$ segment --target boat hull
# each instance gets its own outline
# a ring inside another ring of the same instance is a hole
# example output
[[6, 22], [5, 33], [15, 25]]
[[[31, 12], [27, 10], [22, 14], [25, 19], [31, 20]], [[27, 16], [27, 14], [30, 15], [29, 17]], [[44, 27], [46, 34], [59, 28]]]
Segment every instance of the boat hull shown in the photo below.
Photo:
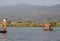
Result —
[[0, 31], [0, 33], [7, 33], [7, 31]]
[[53, 29], [45, 29], [45, 31], [53, 31]]

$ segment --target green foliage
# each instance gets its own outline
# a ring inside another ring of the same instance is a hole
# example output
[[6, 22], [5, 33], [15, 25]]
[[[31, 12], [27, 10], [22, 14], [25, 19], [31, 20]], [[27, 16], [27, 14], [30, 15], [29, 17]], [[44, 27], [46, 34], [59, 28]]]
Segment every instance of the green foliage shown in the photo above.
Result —
[[7, 23], [7, 26], [12, 27], [40, 27], [41, 25], [40, 24], [32, 23], [16, 23], [10, 24], [12, 23]]
[[[20, 23], [16, 22], [18, 23], [14, 22], [9, 22], [11, 21], [7, 22], [7, 26], [10, 27], [43, 27], [43, 24], [31, 23], [26, 23], [18, 22]], [[53, 22], [49, 23], [52, 25], [50, 26], [59, 27], [60, 27], [60, 23]], [[3, 26], [2, 22], [1, 24], [0, 22], [0, 26]]]

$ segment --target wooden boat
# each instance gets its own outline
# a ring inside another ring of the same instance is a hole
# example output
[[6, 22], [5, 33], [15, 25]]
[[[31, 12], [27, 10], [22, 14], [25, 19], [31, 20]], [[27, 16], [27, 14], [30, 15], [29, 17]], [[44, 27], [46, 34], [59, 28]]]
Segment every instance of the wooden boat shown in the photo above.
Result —
[[0, 31], [0, 33], [7, 33], [7, 31]]
[[53, 31], [53, 29], [45, 29], [45, 31]]

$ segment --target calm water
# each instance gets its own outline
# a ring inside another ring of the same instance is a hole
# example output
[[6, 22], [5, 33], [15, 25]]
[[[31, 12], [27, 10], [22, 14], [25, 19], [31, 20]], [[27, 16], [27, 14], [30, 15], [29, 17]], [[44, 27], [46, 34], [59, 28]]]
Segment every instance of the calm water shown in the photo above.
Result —
[[5, 34], [0, 33], [0, 41], [60, 41], [60, 28], [54, 28], [54, 30], [52, 31], [47, 31], [47, 32], [42, 29], [44, 28], [38, 27], [34, 27], [36, 28], [32, 27], [28, 27], [24, 28], [26, 27], [22, 27], [18, 28], [20, 27], [14, 27], [16, 28], [12, 27], [14, 28], [10, 27], [8, 28], [7, 29], [8, 32]]

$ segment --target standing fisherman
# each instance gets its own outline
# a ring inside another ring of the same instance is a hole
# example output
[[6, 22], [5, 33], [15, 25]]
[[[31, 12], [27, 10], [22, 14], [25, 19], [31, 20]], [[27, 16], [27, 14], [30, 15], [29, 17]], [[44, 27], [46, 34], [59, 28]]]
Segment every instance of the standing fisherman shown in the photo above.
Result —
[[5, 32], [6, 30], [6, 25], [7, 27], [6, 22], [7, 18], [6, 16], [3, 20], [3, 26]]
[[52, 30], [52, 25], [50, 24], [46, 24], [44, 25], [45, 27], [45, 31], [52, 31], [53, 29]]
[[44, 23], [45, 23], [44, 27], [45, 25], [45, 31], [52, 31], [53, 30], [52, 26], [52, 22], [51, 24], [52, 20], [51, 17], [47, 16], [49, 17], [46, 17], [46, 19]]
[[45, 24], [44, 27], [45, 25], [45, 31], [49, 31], [49, 24]]

